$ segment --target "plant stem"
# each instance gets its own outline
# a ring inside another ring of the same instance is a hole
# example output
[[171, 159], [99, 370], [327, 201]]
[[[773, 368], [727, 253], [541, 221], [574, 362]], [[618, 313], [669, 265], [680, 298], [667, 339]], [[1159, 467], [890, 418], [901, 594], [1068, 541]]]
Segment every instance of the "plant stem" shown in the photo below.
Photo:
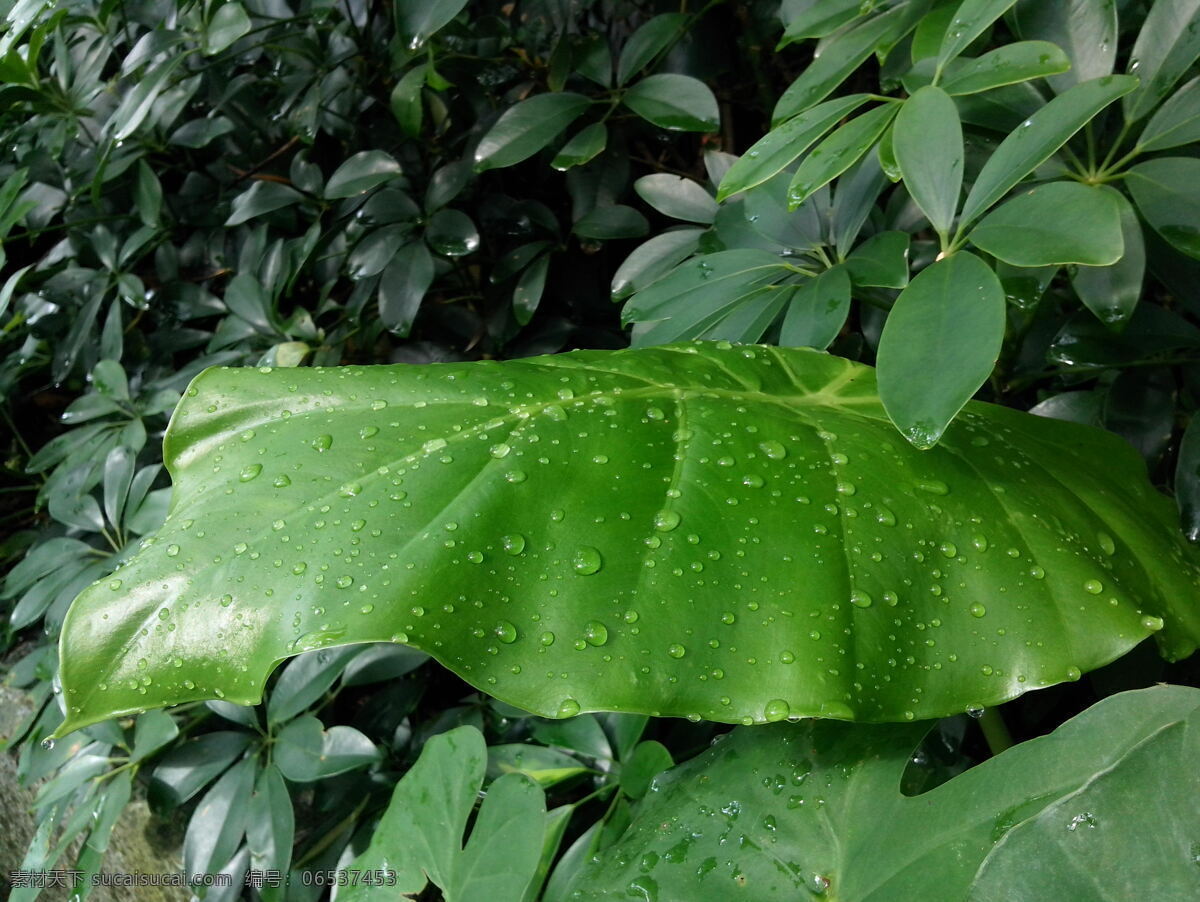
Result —
[[979, 720], [984, 737], [993, 756], [997, 755], [1014, 745], [1013, 741], [998, 707], [986, 708]]

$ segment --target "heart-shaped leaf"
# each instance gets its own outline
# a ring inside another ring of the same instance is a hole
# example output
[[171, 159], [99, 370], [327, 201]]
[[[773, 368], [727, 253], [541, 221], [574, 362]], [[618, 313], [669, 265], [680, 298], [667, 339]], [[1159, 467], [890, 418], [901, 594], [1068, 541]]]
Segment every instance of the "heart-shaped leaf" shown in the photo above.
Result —
[[[1098, 703], [1048, 736], [1025, 742], [921, 795], [906, 797], [900, 792], [901, 776], [925, 727], [896, 725], [865, 727], [823, 722], [738, 729], [702, 755], [658, 777], [625, 834], [586, 865], [571, 886], [580, 901], [612, 897], [614, 887], [629, 888], [628, 896], [667, 902], [734, 897], [766, 902], [826, 897], [861, 902], [922, 902], [931, 898], [977, 902], [1025, 900], [1168, 899], [1190, 899], [1198, 886], [1193, 845], [1200, 821], [1194, 801], [1200, 785], [1194, 762], [1200, 751], [1200, 690], [1165, 687], [1121, 694]], [[1097, 877], [1106, 889], [1097, 895]]]
[[467, 680], [506, 701], [551, 716], [603, 709], [751, 722], [811, 714], [868, 720], [927, 718], [1000, 701], [1106, 663], [1155, 632], [1170, 656], [1189, 654], [1200, 635], [1196, 565], [1178, 530], [1174, 506], [1151, 488], [1136, 452], [1110, 433], [982, 404], [968, 404], [934, 450], [919, 453], [895, 434], [877, 396], [873, 369], [810, 350], [701, 344], [628, 351], [573, 353], [518, 361], [328, 369], [210, 369], [195, 380], [174, 416], [163, 448], [175, 491], [167, 524], [129, 562], [78, 597], [63, 626], [62, 678], [67, 730], [138, 709], [218, 696], [245, 704], [259, 701], [266, 678], [281, 660], [308, 649], [390, 639], [426, 650]]

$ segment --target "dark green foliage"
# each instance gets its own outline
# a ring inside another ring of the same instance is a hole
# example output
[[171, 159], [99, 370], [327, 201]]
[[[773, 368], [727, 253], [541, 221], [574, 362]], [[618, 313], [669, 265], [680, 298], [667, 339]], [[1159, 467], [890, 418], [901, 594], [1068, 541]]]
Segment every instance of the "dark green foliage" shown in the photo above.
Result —
[[[43, 745], [64, 717], [55, 689], [60, 626], [75, 596], [125, 562], [162, 524], [171, 494], [160, 447], [169, 416], [203, 368], [466, 361], [703, 338], [813, 347], [879, 367], [880, 393], [892, 422], [917, 446], [933, 445], [969, 397], [1110, 429], [1137, 448], [1155, 485], [1175, 494], [1187, 538], [1200, 537], [1200, 247], [1196, 197], [1200, 180], [1200, 4], [1194, 0], [917, 0], [700, 3], [417, 0], [3, 0], [0, 10], [0, 403], [5, 420], [0, 504], [6, 682], [30, 694], [36, 712], [9, 737], [23, 780], [43, 780], [26, 867], [99, 870], [115, 820], [134, 793], [179, 821], [186, 867], [236, 876], [206, 898], [318, 899], [337, 870], [387, 850], [372, 831], [424, 747], [486, 745], [463, 770], [460, 839], [481, 779], [527, 811], [509, 885], [488, 898], [566, 900], [592, 855], [615, 849], [588, 873], [588, 892], [608, 891], [599, 875], [631, 873], [613, 891], [653, 899], [638, 858], [621, 859], [655, 817], [654, 774], [705, 749], [718, 727], [628, 714], [546, 721], [476, 692], [414, 650], [386, 643], [309, 651], [279, 668], [256, 709], [213, 699], [106, 721]], [[1070, 686], [1037, 691], [1002, 709], [1017, 740], [1049, 732], [1101, 696], [1163, 680], [1197, 684], [1194, 662], [1167, 666], [1140, 650]], [[966, 715], [941, 721], [915, 754], [904, 785], [935, 786], [989, 755], [982, 734]], [[1159, 791], [1136, 771], [1169, 773], [1183, 725], [1172, 722], [1079, 799]], [[470, 867], [489, 860], [488, 833], [511, 830], [494, 804], [472, 822], [466, 850], [437, 848], [436, 885], [475, 899]], [[1014, 850], [1057, 838], [1056, 864], [1095, 860], [1067, 845], [1055, 817], [1088, 814], [1066, 795], [1011, 833]], [[1001, 885], [1026, 900], [1045, 893], [1016, 857], [996, 859], [978, 886]], [[1195, 851], [1181, 822], [1161, 826], [1174, 867]], [[289, 887], [244, 887], [246, 868], [291, 872]], [[135, 660], [123, 691], [136, 695], [153, 676]], [[736, 890], [738, 874], [722, 861], [720, 894]], [[983, 721], [993, 751], [1004, 742], [990, 710]], [[422, 886], [420, 855], [407, 862], [410, 886]], [[169, 647], [173, 623], [144, 624]], [[1100, 836], [1084, 817], [1069, 838]], [[73, 863], [65, 849], [86, 837]]]

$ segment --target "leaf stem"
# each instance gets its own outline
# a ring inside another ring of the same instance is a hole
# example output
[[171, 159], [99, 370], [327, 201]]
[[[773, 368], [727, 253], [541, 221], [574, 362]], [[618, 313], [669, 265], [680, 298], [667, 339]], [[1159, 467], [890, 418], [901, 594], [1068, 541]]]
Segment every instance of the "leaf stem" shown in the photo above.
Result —
[[990, 751], [995, 756], [1012, 747], [1014, 742], [1000, 712], [998, 707], [986, 708], [978, 721]]

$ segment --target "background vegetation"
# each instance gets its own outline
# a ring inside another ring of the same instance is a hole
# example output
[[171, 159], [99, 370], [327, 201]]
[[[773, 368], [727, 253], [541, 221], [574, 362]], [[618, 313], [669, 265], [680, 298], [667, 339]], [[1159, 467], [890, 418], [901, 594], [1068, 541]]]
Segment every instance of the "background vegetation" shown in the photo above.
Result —
[[[959, 8], [957, 3], [898, 3], [372, 2], [38, 2], [4, 2], [0, 40], [0, 405], [6, 424], [2, 485], [6, 683], [32, 697], [36, 713], [8, 739], [26, 781], [44, 780], [29, 867], [50, 866], [76, 837], [88, 836], [76, 866], [99, 869], [111, 824], [134, 791], [188, 828], [183, 853], [189, 871], [343, 867], [365, 848], [395, 785], [431, 738], [468, 724], [485, 734], [490, 775], [516, 763], [546, 786], [558, 833], [540, 874], [565, 850], [541, 898], [559, 900], [589, 851], [620, 836], [654, 772], [699, 754], [725, 726], [627, 715], [589, 715], [560, 722], [533, 717], [480, 693], [409, 648], [386, 645], [313, 651], [283, 666], [258, 710], [212, 701], [106, 722], [54, 744], [42, 743], [58, 723], [56, 642], [68, 605], [82, 589], [113, 571], [163, 519], [169, 494], [159, 440], [188, 381], [208, 366], [297, 366], [499, 359], [699, 337], [815, 346], [872, 364], [898, 293], [948, 246], [943, 220], [875, 133], [845, 136], [847, 165], [813, 173], [788, 154], [773, 173], [744, 163], [717, 203], [717, 188], [740, 156], [776, 126], [832, 96], [917, 94]], [[1200, 268], [1189, 206], [1196, 190], [1198, 3], [1061, 3], [1061, 16], [1025, 0], [963, 39], [965, 60], [1022, 40], [1054, 41], [1074, 68], [1036, 59], [1019, 81], [956, 97], [966, 145], [960, 167], [971, 186], [1007, 135], [1081, 81], [1140, 68], [1147, 88], [1082, 115], [1079, 133], [1022, 172], [1048, 184], [1109, 185], [1121, 205], [1119, 258], [1087, 257], [1109, 234], [1054, 260], [1030, 259], [985, 235], [975, 240], [1006, 294], [1000, 324], [940, 333], [923, 320], [906, 333], [921, 353], [906, 373], [931, 366], [961, 394], [1113, 430], [1138, 448], [1156, 485], [1177, 498], [1186, 535], [1200, 537], [1200, 427], [1189, 429], [1200, 394]], [[1079, 681], [1033, 693], [1002, 709], [1015, 740], [1046, 733], [1102, 697], [1162, 680], [1200, 686], [1195, 660], [1167, 666], [1146, 646]], [[933, 785], [987, 758], [1008, 741], [965, 715], [941, 721], [905, 772], [910, 788]], [[251, 799], [240, 764], [247, 749], [305, 744], [315, 721], [341, 743], [330, 764], [297, 764]], [[722, 289], [698, 296], [688, 273], [706, 265]], [[797, 293], [819, 274], [841, 282], [818, 297]], [[1184, 161], [1136, 178], [1130, 169], [1164, 157]], [[316, 899], [325, 889], [294, 882], [286, 899]], [[754, 274], [765, 258], [782, 267], [770, 281]], [[859, 122], [848, 106], [827, 123]], [[251, 893], [240, 884], [209, 899]], [[810, 175], [796, 195], [797, 165]]]

